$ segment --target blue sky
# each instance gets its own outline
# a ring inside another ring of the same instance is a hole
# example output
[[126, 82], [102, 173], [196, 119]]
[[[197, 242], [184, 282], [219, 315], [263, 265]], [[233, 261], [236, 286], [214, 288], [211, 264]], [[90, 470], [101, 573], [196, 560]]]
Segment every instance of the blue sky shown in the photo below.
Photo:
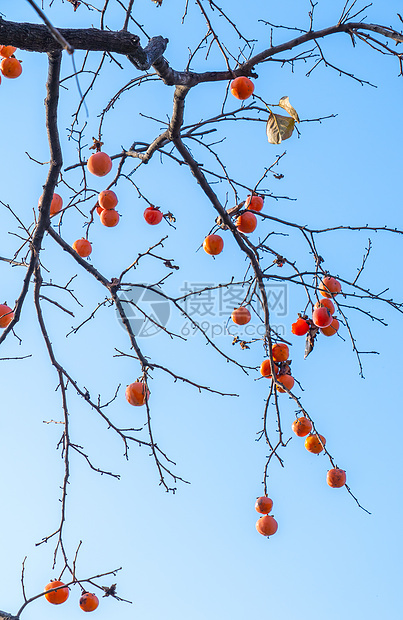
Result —
[[[150, 381], [153, 427], [158, 444], [177, 464], [175, 471], [192, 484], [179, 484], [175, 495], [164, 493], [147, 449], [131, 447], [128, 463], [123, 457], [121, 444], [89, 408], [69, 390], [70, 423], [73, 440], [84, 447], [95, 465], [122, 475], [120, 481], [93, 473], [78, 455], [72, 455], [65, 542], [70, 560], [82, 539], [77, 575], [82, 578], [122, 567], [117, 577], [101, 580], [102, 586], [117, 581], [119, 594], [133, 605], [102, 598], [96, 617], [143, 618], [210, 620], [266, 615], [281, 620], [352, 619], [364, 614], [367, 620], [400, 618], [401, 494], [398, 468], [401, 336], [400, 315], [385, 305], [363, 305], [389, 323], [386, 329], [355, 310], [348, 313], [360, 350], [379, 351], [380, 355], [363, 355], [365, 381], [361, 377], [345, 328], [340, 329], [341, 338], [321, 339], [308, 360], [303, 360], [303, 340], [290, 335], [290, 326], [305, 304], [302, 290], [288, 287], [286, 309], [274, 317], [292, 343], [292, 369], [305, 391], [295, 390], [314, 419], [338, 465], [346, 470], [352, 491], [372, 514], [361, 512], [345, 489], [333, 490], [326, 485], [327, 458], [309, 454], [295, 436], [283, 451], [284, 469], [272, 462], [268, 487], [279, 529], [269, 541], [256, 534], [254, 502], [260, 494], [267, 447], [257, 440], [269, 383], [253, 371], [248, 376], [208, 348], [200, 336], [190, 335], [185, 343], [162, 334], [140, 340], [147, 356], [194, 381], [239, 396], [235, 398], [202, 393], [155, 370]], [[322, 66], [306, 77], [309, 65], [284, 66], [270, 62], [259, 67], [254, 91], [270, 104], [287, 94], [302, 119], [338, 114], [324, 123], [301, 123], [301, 133], [279, 146], [268, 145], [263, 123], [227, 123], [218, 128], [219, 150], [232, 176], [252, 188], [267, 166], [286, 150], [278, 168], [284, 180], [269, 179], [263, 187], [296, 201], [265, 199], [265, 212], [317, 228], [341, 224], [387, 225], [403, 229], [400, 199], [402, 125], [399, 118], [402, 94], [397, 63], [359, 44], [353, 50], [349, 36], [337, 35], [322, 44], [330, 61], [377, 85], [376, 89], [358, 83]], [[26, 555], [26, 590], [31, 597], [59, 572], [51, 570], [54, 544], [34, 545], [58, 526], [63, 463], [56, 448], [62, 427], [42, 422], [62, 419], [56, 372], [49, 366], [30, 295], [15, 333], [2, 346], [0, 357], [33, 354], [25, 361], [1, 361], [2, 401], [0, 467], [3, 525], [0, 608], [15, 613], [21, 604], [21, 564]], [[186, 285], [242, 280], [247, 265], [227, 232], [224, 252], [214, 260], [198, 248], [213, 225], [215, 213], [188, 171], [156, 156], [132, 177], [149, 200], [177, 217], [176, 227], [146, 225], [142, 215], [145, 205], [129, 182], [118, 182], [120, 222], [116, 228], [91, 227], [92, 263], [108, 278], [120, 273], [136, 256], [169, 233], [162, 253], [181, 267], [168, 279], [167, 290], [174, 295]], [[136, 361], [114, 356], [115, 348], [129, 352], [129, 344], [112, 308], [105, 307], [76, 335], [64, 336], [105, 299], [105, 292], [85, 273], [74, 280], [74, 291], [84, 308], [62, 293], [54, 297], [75, 313], [74, 319], [49, 304], [43, 310], [59, 361], [95, 396], [111, 399], [119, 383], [124, 387], [141, 374]], [[2, 80], [2, 156], [0, 200], [11, 205], [28, 225], [48, 170], [27, 159], [26, 152], [39, 161], [48, 161], [43, 102], [47, 69], [45, 55], [20, 51], [24, 74], [17, 80]], [[139, 113], [163, 119], [171, 112], [172, 88], [155, 81], [127, 93], [106, 118], [103, 136], [106, 150], [113, 154], [136, 140], [151, 140], [162, 126]], [[136, 5], [136, 15], [150, 35], [162, 34], [170, 39], [166, 56], [175, 68], [182, 69], [203, 25], [193, 4], [184, 27], [178, 25], [184, 4], [164, 2], [160, 9], [145, 0]], [[268, 7], [266, 2], [222, 4], [256, 42], [256, 51], [268, 46], [269, 30], [256, 19], [306, 27], [309, 2], [291, 1]], [[360, 283], [401, 301], [400, 237], [374, 232], [372, 251]], [[354, 278], [369, 240], [366, 232], [335, 232], [317, 239], [325, 268], [347, 280]], [[116, 91], [138, 73], [123, 57], [121, 70], [113, 63], [107, 64], [80, 118], [88, 144], [98, 130], [99, 114]], [[227, 84], [217, 83], [197, 86], [186, 102], [186, 124], [218, 114]], [[59, 123], [66, 167], [77, 161], [76, 146], [67, 131], [79, 97], [73, 81], [61, 98]], [[43, 262], [54, 282], [64, 285], [77, 271], [76, 264], [47, 237], [44, 241]], [[77, 586], [59, 609], [41, 600], [29, 605], [22, 616], [28, 620], [79, 617]], [[56, 1], [47, 12], [56, 26], [86, 27], [97, 24], [97, 13]], [[12, 305], [20, 290], [24, 272], [0, 262], [1, 301]], [[144, 410], [127, 405], [122, 390], [108, 413], [121, 426], [144, 425]], [[306, 268], [312, 264], [300, 237], [276, 235], [270, 243]], [[214, 341], [230, 355], [250, 366], [259, 366], [264, 354], [260, 342], [244, 352], [233, 347], [229, 336], [218, 335]], [[18, 246], [18, 226], [8, 211], [2, 207], [1, 256], [11, 256]], [[397, 26], [398, 1], [375, 1], [365, 21]], [[317, 5], [317, 29], [336, 23], [344, 2]], [[63, 223], [62, 236], [70, 243], [82, 235], [84, 217], [71, 210]], [[147, 258], [134, 276], [137, 282], [155, 282], [168, 271]], [[27, 2], [2, 8], [11, 21], [38, 21]], [[219, 332], [226, 320], [225, 309], [213, 295], [208, 328]], [[282, 394], [284, 434], [290, 437], [295, 405]], [[206, 64], [202, 53], [192, 68], [225, 68], [222, 60], [215, 52]], [[121, 28], [123, 17], [113, 4], [107, 19], [110, 28]], [[176, 332], [187, 329], [183, 318], [173, 313], [168, 324]], [[267, 220], [250, 237], [252, 241], [274, 229]], [[94, 192], [104, 190], [104, 179], [89, 179]], [[228, 186], [213, 185], [220, 199], [225, 202]], [[277, 43], [295, 35], [282, 30], [274, 36]], [[71, 73], [71, 60], [63, 58], [63, 76]], [[78, 187], [78, 173], [64, 177]], [[66, 203], [72, 195], [64, 186], [60, 190]], [[193, 154], [200, 159], [206, 154], [194, 146]]]

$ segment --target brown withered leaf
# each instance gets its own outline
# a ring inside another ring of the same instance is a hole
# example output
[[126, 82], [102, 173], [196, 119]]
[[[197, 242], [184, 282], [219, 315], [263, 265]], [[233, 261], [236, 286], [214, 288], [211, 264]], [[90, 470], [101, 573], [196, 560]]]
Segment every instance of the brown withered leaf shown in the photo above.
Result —
[[288, 96], [285, 96], [280, 99], [279, 104], [280, 107], [287, 111], [294, 120], [299, 123], [300, 121], [298, 114], [295, 109], [290, 103], [289, 98]]
[[293, 132], [295, 124], [295, 120], [293, 118], [284, 116], [277, 114], [271, 112], [269, 118], [267, 122], [266, 130], [268, 142], [272, 144], [280, 144], [284, 140], [290, 138]]
[[304, 359], [306, 359], [309, 354], [310, 354], [314, 347], [314, 342], [317, 335], [319, 331], [319, 328], [313, 325], [312, 325], [309, 330], [306, 336]]

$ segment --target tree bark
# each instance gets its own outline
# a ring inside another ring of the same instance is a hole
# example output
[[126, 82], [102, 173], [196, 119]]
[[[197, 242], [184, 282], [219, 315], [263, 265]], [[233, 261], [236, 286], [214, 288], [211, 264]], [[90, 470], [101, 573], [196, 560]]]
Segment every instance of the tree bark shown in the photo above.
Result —
[[[145, 48], [141, 48], [139, 36], [126, 31], [118, 31], [114, 32], [101, 30], [95, 28], [85, 29], [74, 29], [58, 28], [58, 30], [72, 47], [78, 50], [101, 51], [128, 55], [135, 66], [141, 70], [146, 70], [165, 52], [168, 40], [160, 36], [152, 37]], [[4, 20], [0, 16], [0, 44], [11, 45], [23, 50], [41, 52], [59, 52], [61, 48], [45, 25], [28, 23], [16, 23]]]
[[0, 620], [20, 620], [19, 617], [15, 616], [12, 615], [6, 612], [0, 610]]

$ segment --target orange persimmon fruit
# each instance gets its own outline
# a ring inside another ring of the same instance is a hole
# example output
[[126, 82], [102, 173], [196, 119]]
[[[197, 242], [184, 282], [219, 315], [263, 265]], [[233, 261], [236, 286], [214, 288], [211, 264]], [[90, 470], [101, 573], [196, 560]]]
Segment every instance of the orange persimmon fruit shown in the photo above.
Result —
[[54, 192], [53, 197], [51, 202], [50, 211], [50, 216], [52, 216], [56, 214], [61, 211], [63, 205], [63, 201], [60, 195]]
[[[54, 193], [52, 199], [50, 207], [50, 215], [51, 217], [61, 211], [63, 205], [63, 201], [60, 195], [56, 193]], [[40, 198], [38, 202], [38, 207], [40, 203], [42, 198]]]
[[79, 603], [80, 608], [85, 612], [89, 612], [93, 611], [98, 608], [99, 602], [98, 598], [95, 594], [87, 592], [84, 592], [80, 598]]
[[[260, 368], [260, 372], [262, 376], [267, 378], [271, 378], [272, 375], [271, 370], [270, 359], [265, 359], [261, 364]], [[278, 371], [278, 368], [276, 364], [274, 364], [275, 373], [277, 378]]]
[[333, 318], [332, 323], [328, 326], [326, 328], [322, 328], [320, 329], [321, 333], [325, 335], [326, 336], [331, 336], [336, 334], [339, 328], [339, 321], [335, 318]]
[[117, 225], [119, 221], [120, 217], [118, 213], [115, 209], [103, 209], [101, 213], [100, 214], [100, 220], [103, 225], [107, 227], [113, 227]]
[[257, 219], [255, 215], [251, 212], [247, 211], [238, 217], [235, 223], [238, 230], [243, 233], [248, 234], [252, 232], [256, 229], [257, 223]]
[[254, 90], [254, 85], [252, 81], [248, 78], [244, 76], [241, 76], [236, 78], [232, 81], [230, 86], [231, 94], [235, 97], [240, 100], [244, 100], [250, 97]]
[[343, 487], [346, 483], [346, 473], [344, 470], [337, 468], [333, 468], [327, 472], [327, 483], [330, 487], [335, 488], [339, 488]]
[[312, 316], [312, 320], [315, 325], [320, 328], [327, 328], [332, 322], [333, 318], [327, 307], [321, 306], [321, 307], [314, 309]]
[[277, 343], [272, 346], [272, 354], [274, 361], [279, 362], [286, 361], [289, 357], [289, 348], [286, 344], [282, 343]]
[[[284, 387], [288, 389], [288, 390], [292, 390], [293, 387], [295, 382], [294, 378], [290, 375], [288, 374], [285, 374], [277, 376], [277, 381], [278, 381], [285, 386]], [[276, 386], [276, 388], [279, 392], [284, 393], [285, 391], [284, 389], [278, 386]]]
[[0, 45], [0, 56], [7, 58], [11, 57], [15, 52], [17, 49], [16, 47], [9, 45]]
[[263, 514], [267, 514], [271, 512], [273, 505], [273, 501], [268, 497], [264, 496], [257, 498], [255, 505], [255, 509], [258, 513]]
[[13, 79], [17, 78], [21, 75], [22, 71], [22, 67], [20, 61], [13, 57], [7, 57], [2, 60], [0, 65], [0, 69], [5, 78]]
[[275, 534], [278, 528], [278, 525], [275, 519], [270, 515], [266, 515], [260, 518], [259, 518], [256, 524], [256, 528], [259, 533], [267, 537]]
[[98, 202], [99, 206], [103, 209], [114, 209], [118, 203], [118, 199], [115, 193], [111, 190], [102, 190], [98, 196]]
[[304, 416], [299, 417], [293, 422], [292, 427], [293, 432], [299, 437], [304, 437], [310, 433], [312, 429], [312, 424], [310, 420]]
[[220, 236], [215, 234], [212, 234], [207, 236], [204, 240], [203, 245], [203, 250], [210, 255], [216, 255], [220, 254], [223, 249], [224, 244], [223, 240]]
[[326, 276], [322, 280], [321, 284], [319, 286], [319, 290], [322, 296], [330, 298], [336, 295], [341, 292], [341, 285], [339, 281], [333, 277]]
[[321, 435], [313, 434], [309, 434], [305, 441], [305, 448], [310, 452], [315, 454], [319, 454], [323, 449], [326, 443], [325, 438]]
[[315, 302], [314, 309], [318, 308], [322, 306], [326, 307], [329, 311], [331, 315], [333, 315], [335, 311], [335, 307], [331, 299], [326, 297], [325, 297], [319, 301]]
[[251, 315], [249, 310], [245, 307], [241, 306], [241, 307], [234, 309], [234, 310], [231, 315], [231, 318], [234, 323], [238, 325], [244, 325], [250, 322], [251, 318]]
[[163, 218], [163, 214], [158, 207], [151, 206], [147, 208], [146, 208], [143, 215], [147, 223], [151, 225], [155, 225], [159, 224], [162, 220]]
[[82, 238], [75, 241], [72, 246], [79, 256], [84, 258], [89, 256], [90, 255], [92, 251], [92, 247], [90, 242], [86, 239]]
[[90, 156], [87, 162], [87, 167], [90, 173], [94, 174], [96, 176], [102, 177], [109, 173], [112, 167], [112, 161], [110, 157], [104, 152], [100, 151], [95, 153]]
[[[58, 605], [64, 603], [67, 599], [69, 595], [69, 591], [68, 587], [60, 587], [65, 585], [64, 583], [58, 580], [53, 580], [45, 586], [44, 591], [46, 592], [44, 596], [47, 601], [53, 604]], [[52, 592], [47, 591], [57, 587], [61, 588]]]
[[146, 386], [143, 382], [137, 381], [127, 386], [125, 394], [126, 395], [126, 399], [131, 405], [136, 406], [141, 406], [145, 404], [146, 400], [148, 401], [150, 393]]
[[256, 195], [248, 195], [246, 200], [245, 203], [245, 208], [255, 211], [259, 212], [263, 209], [264, 201], [263, 197]]
[[291, 325], [291, 330], [294, 335], [298, 335], [299, 336], [304, 335], [308, 332], [309, 328], [309, 324], [304, 319], [300, 318], [298, 318], [296, 322]]
[[0, 304], [0, 328], [3, 329], [7, 327], [10, 324], [14, 317], [14, 313], [10, 307], [8, 305], [4, 304]]

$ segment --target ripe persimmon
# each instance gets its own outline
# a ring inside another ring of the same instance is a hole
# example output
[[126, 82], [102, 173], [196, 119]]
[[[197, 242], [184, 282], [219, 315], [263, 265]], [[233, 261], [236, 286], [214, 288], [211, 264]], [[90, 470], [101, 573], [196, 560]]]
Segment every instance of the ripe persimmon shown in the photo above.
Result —
[[300, 318], [298, 318], [296, 322], [291, 325], [291, 330], [294, 335], [298, 335], [299, 336], [304, 335], [308, 332], [309, 328], [309, 324], [304, 319]]
[[2, 59], [0, 66], [0, 69], [3, 75], [7, 78], [14, 79], [20, 76], [22, 72], [22, 67], [20, 61], [13, 57], [7, 58]]
[[286, 361], [289, 357], [289, 347], [284, 343], [277, 343], [272, 346], [272, 354], [274, 361], [279, 362]]
[[327, 307], [321, 306], [321, 307], [314, 309], [312, 316], [312, 320], [315, 325], [320, 328], [325, 328], [331, 325], [333, 318]]
[[260, 518], [259, 518], [256, 524], [256, 528], [259, 533], [267, 537], [275, 534], [278, 528], [278, 525], [275, 519], [270, 515], [266, 515]]
[[[288, 389], [288, 390], [292, 390], [293, 387], [295, 382], [294, 378], [289, 374], [282, 374], [284, 375], [279, 375], [277, 378], [278, 381], [284, 385], [284, 387]], [[285, 391], [284, 389], [278, 386], [276, 386], [276, 388], [279, 392], [284, 393]]]
[[[271, 370], [270, 359], [265, 359], [261, 364], [260, 368], [260, 372], [262, 376], [267, 378], [271, 378], [272, 375]], [[278, 373], [278, 367], [275, 363], [274, 365], [275, 371], [276, 377]]]
[[18, 49], [14, 46], [0, 45], [0, 56], [7, 58], [11, 57], [15, 52]]
[[322, 280], [321, 284], [319, 286], [319, 290], [322, 296], [330, 298], [336, 295], [341, 292], [341, 285], [339, 281], [333, 277], [326, 276]]
[[[51, 217], [61, 211], [63, 204], [63, 200], [59, 194], [55, 193], [54, 192], [52, 199], [50, 207], [50, 215]], [[43, 197], [41, 197], [38, 202], [38, 206], [40, 205], [42, 198]]]
[[80, 608], [84, 611], [86, 612], [90, 612], [96, 610], [99, 604], [99, 601], [96, 595], [92, 593], [86, 592], [84, 592], [80, 598], [79, 603]]
[[92, 248], [91, 244], [87, 239], [83, 238], [82, 238], [75, 241], [72, 246], [73, 248], [77, 253], [80, 257], [87, 257], [91, 254], [92, 250]]
[[[56, 605], [64, 603], [67, 599], [69, 595], [69, 591], [68, 587], [60, 587], [66, 585], [62, 582], [57, 580], [53, 580], [45, 586], [44, 591], [46, 592], [44, 596], [47, 601], [51, 603]], [[47, 592], [53, 588], [57, 588], [59, 587], [61, 588], [52, 592]]]
[[8, 305], [4, 304], [0, 304], [0, 328], [4, 329], [5, 328], [10, 324], [14, 317], [14, 313], [10, 307]]
[[50, 216], [52, 216], [56, 214], [61, 211], [63, 205], [63, 201], [60, 195], [54, 192], [53, 197], [51, 202], [50, 211]]
[[335, 311], [335, 307], [333, 303], [330, 298], [325, 297], [319, 301], [315, 302], [314, 309], [318, 308], [322, 306], [326, 307], [329, 311], [331, 315], [333, 315]]
[[252, 81], [248, 78], [244, 76], [241, 76], [236, 78], [232, 81], [230, 86], [231, 94], [235, 97], [240, 100], [244, 100], [250, 97], [254, 90], [254, 85]]
[[115, 193], [111, 190], [102, 190], [98, 196], [98, 202], [99, 206], [103, 209], [114, 209], [118, 203], [118, 199]]
[[246, 200], [245, 203], [245, 208], [255, 211], [259, 212], [263, 209], [264, 201], [263, 197], [256, 195], [248, 195]]
[[248, 323], [251, 319], [251, 315], [249, 311], [246, 307], [241, 307], [234, 309], [234, 310], [231, 315], [231, 318], [234, 323], [238, 325], [244, 325]]
[[326, 443], [325, 438], [321, 435], [313, 434], [309, 434], [305, 441], [305, 448], [310, 452], [315, 454], [319, 454], [323, 449]]
[[273, 501], [269, 498], [265, 496], [264, 496], [257, 498], [255, 505], [255, 509], [258, 513], [263, 514], [267, 514], [271, 512], [273, 505]]
[[320, 329], [321, 333], [325, 335], [326, 336], [331, 336], [336, 334], [339, 328], [339, 321], [335, 318], [333, 318], [332, 322], [328, 327]]
[[339, 488], [343, 487], [346, 483], [346, 473], [344, 470], [337, 468], [333, 468], [327, 472], [327, 483], [330, 487], [335, 488]]
[[138, 381], [127, 386], [125, 394], [127, 400], [131, 405], [136, 406], [141, 406], [145, 404], [146, 400], [148, 401], [150, 394], [149, 390], [146, 387], [145, 383]]
[[248, 234], [252, 232], [256, 229], [257, 223], [257, 219], [255, 215], [248, 211], [238, 217], [235, 223], [236, 227], [240, 232]]
[[224, 243], [222, 238], [219, 235], [213, 234], [208, 236], [204, 239], [203, 246], [203, 250], [210, 255], [218, 255], [223, 249]]
[[151, 207], [146, 208], [143, 215], [147, 223], [151, 225], [155, 225], [159, 224], [162, 220], [163, 218], [163, 214], [160, 210], [160, 209], [153, 206], [149, 206]]
[[96, 211], [98, 215], [102, 215], [101, 214], [104, 210], [99, 204], [98, 202], [96, 205]]
[[94, 174], [96, 176], [102, 177], [109, 173], [112, 167], [112, 161], [110, 157], [104, 152], [99, 151], [95, 153], [90, 156], [87, 162], [87, 167], [90, 173]]
[[113, 227], [117, 225], [119, 221], [120, 217], [118, 213], [115, 209], [103, 209], [101, 213], [100, 214], [100, 220], [103, 225], [109, 227]]
[[310, 433], [312, 429], [312, 424], [310, 420], [304, 416], [296, 418], [292, 425], [292, 429], [295, 434], [299, 437], [304, 437]]

